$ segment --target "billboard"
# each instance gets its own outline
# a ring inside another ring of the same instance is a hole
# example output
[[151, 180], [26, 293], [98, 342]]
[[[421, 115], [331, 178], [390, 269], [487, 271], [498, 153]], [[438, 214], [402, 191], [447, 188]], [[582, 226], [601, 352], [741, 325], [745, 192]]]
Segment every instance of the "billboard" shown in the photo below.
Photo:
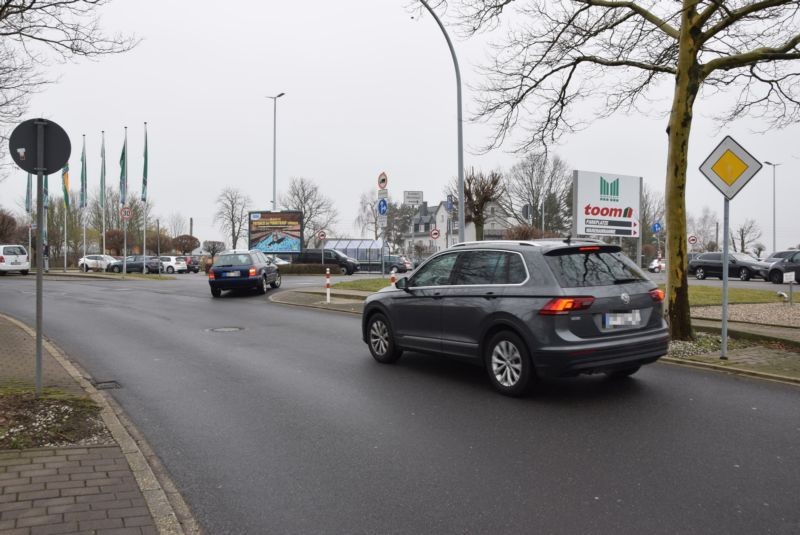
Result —
[[248, 223], [248, 239], [249, 249], [255, 249], [267, 253], [301, 253], [302, 243], [303, 217], [302, 212], [294, 211], [271, 212], [267, 211], [249, 212]]
[[640, 237], [639, 221], [642, 181], [642, 177], [583, 171], [574, 171], [573, 204], [573, 230], [576, 235], [627, 237]]

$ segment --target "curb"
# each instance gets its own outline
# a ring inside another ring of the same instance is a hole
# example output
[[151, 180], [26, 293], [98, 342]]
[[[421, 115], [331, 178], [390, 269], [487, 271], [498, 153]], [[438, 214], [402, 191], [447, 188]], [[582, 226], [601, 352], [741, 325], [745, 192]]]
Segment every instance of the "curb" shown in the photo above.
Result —
[[665, 357], [659, 358], [659, 362], [663, 362], [682, 366], [693, 367], [703, 369], [727, 372], [739, 375], [743, 375], [765, 380], [798, 386], [800, 386], [800, 378], [796, 378], [777, 375], [734, 367], [689, 360], [673, 357]]
[[[175, 500], [182, 513], [181, 517], [191, 530], [189, 533], [200, 533], [199, 525], [191, 515], [188, 508], [164, 469], [158, 462], [155, 471], [147, 460], [155, 458], [150, 447], [124, 414], [121, 408], [114, 400], [99, 392], [88, 379], [89, 375], [81, 372], [76, 365], [71, 362], [63, 351], [45, 337], [42, 346], [67, 372], [102, 409], [101, 416], [111, 435], [122, 451], [137, 482], [160, 535], [182, 535], [186, 534], [170, 499]], [[32, 337], [36, 338], [36, 331], [17, 319], [4, 314], [0, 314], [5, 319], [20, 328]], [[163, 487], [162, 483], [171, 490], [169, 498]], [[139, 445], [151, 454], [146, 457]], [[130, 431], [136, 435], [136, 439], [132, 438]]]
[[[304, 304], [294, 303], [290, 301], [279, 299], [282, 293], [294, 292], [297, 290], [285, 290], [287, 291], [272, 296], [268, 296], [268, 300], [277, 304], [295, 307], [310, 308], [332, 312], [343, 313], [350, 315], [362, 316], [362, 312], [336, 308], [330, 306], [326, 306], [313, 304]], [[309, 292], [296, 291], [300, 293], [308, 293], [311, 295], [316, 295]]]

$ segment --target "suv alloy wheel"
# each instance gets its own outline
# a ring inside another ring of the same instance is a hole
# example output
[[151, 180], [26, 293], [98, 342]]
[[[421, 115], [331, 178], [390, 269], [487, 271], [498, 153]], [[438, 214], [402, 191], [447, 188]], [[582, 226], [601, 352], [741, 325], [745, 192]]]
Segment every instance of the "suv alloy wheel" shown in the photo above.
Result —
[[502, 331], [497, 333], [491, 338], [486, 346], [486, 367], [493, 387], [502, 394], [512, 396], [519, 396], [525, 393], [532, 378], [532, 365], [525, 345], [521, 338], [511, 331]]
[[395, 344], [392, 330], [386, 317], [381, 313], [376, 313], [370, 319], [367, 327], [368, 339], [368, 347], [374, 359], [381, 363], [387, 364], [396, 362], [402, 354], [402, 350], [397, 349]]

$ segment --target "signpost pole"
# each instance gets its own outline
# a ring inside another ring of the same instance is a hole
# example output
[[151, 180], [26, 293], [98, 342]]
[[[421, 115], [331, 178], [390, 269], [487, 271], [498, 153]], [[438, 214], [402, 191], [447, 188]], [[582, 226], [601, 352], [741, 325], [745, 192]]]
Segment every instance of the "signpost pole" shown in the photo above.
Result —
[[38, 399], [42, 393], [42, 357], [43, 325], [43, 278], [44, 264], [43, 260], [44, 252], [43, 234], [44, 220], [44, 204], [43, 200], [44, 190], [44, 178], [45, 164], [44, 160], [45, 150], [44, 141], [45, 143], [44, 129], [46, 124], [45, 120], [36, 121], [37, 137], [37, 226], [36, 254], [37, 258], [36, 291], [36, 345], [35, 368], [35, 394]]
[[64, 253], [64, 263], [63, 272], [66, 273], [67, 269], [68, 243], [68, 239], [67, 232], [68, 232], [67, 225], [67, 208], [65, 202], [64, 211]]
[[143, 242], [142, 247], [143, 261], [142, 275], [147, 274], [146, 244], [146, 231], [147, 209], [147, 203], [146, 200], [143, 204]]
[[720, 360], [727, 360], [728, 312], [728, 291], [729, 271], [728, 267], [729, 251], [729, 234], [727, 230], [729, 227], [729, 200], [726, 196], [724, 200], [723, 233], [723, 247], [722, 270], [723, 274], [722, 309], [722, 323], [721, 334], [722, 336]]
[[639, 267], [643, 267], [642, 246], [643, 234], [644, 234], [642, 225], [641, 216], [641, 209], [643, 202], [643, 177], [639, 177], [639, 206], [640, 210], [637, 215], [639, 216], [639, 236], [637, 242], [637, 259]]
[[122, 218], [124, 219], [123, 225], [124, 229], [123, 255], [123, 273], [122, 278], [124, 278], [127, 273], [127, 219]]

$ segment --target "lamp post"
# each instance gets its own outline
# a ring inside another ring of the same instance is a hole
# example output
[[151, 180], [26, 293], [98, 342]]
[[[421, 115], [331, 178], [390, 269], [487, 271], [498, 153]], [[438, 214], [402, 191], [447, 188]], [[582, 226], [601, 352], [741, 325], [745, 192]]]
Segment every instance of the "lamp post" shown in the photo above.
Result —
[[768, 165], [772, 166], [773, 172], [773, 225], [772, 232], [773, 230], [772, 241], [772, 252], [775, 252], [777, 250], [776, 245], [776, 167], [783, 164], [779, 163], [774, 163], [767, 161], [763, 162]]
[[458, 159], [458, 199], [459, 203], [458, 218], [458, 224], [459, 242], [465, 242], [465, 213], [464, 190], [463, 140], [462, 107], [461, 79], [459, 66], [454, 48], [443, 24], [435, 12], [429, 5], [426, 0], [420, 0], [421, 3], [434, 18], [445, 38], [453, 60], [456, 75], [457, 97], [457, 117]]
[[277, 211], [276, 205], [277, 197], [276, 189], [277, 191], [276, 168], [276, 140], [277, 108], [277, 99], [285, 95], [286, 93], [282, 92], [275, 96], [267, 96], [266, 98], [272, 99], [274, 104], [273, 117], [273, 190], [272, 211]]

